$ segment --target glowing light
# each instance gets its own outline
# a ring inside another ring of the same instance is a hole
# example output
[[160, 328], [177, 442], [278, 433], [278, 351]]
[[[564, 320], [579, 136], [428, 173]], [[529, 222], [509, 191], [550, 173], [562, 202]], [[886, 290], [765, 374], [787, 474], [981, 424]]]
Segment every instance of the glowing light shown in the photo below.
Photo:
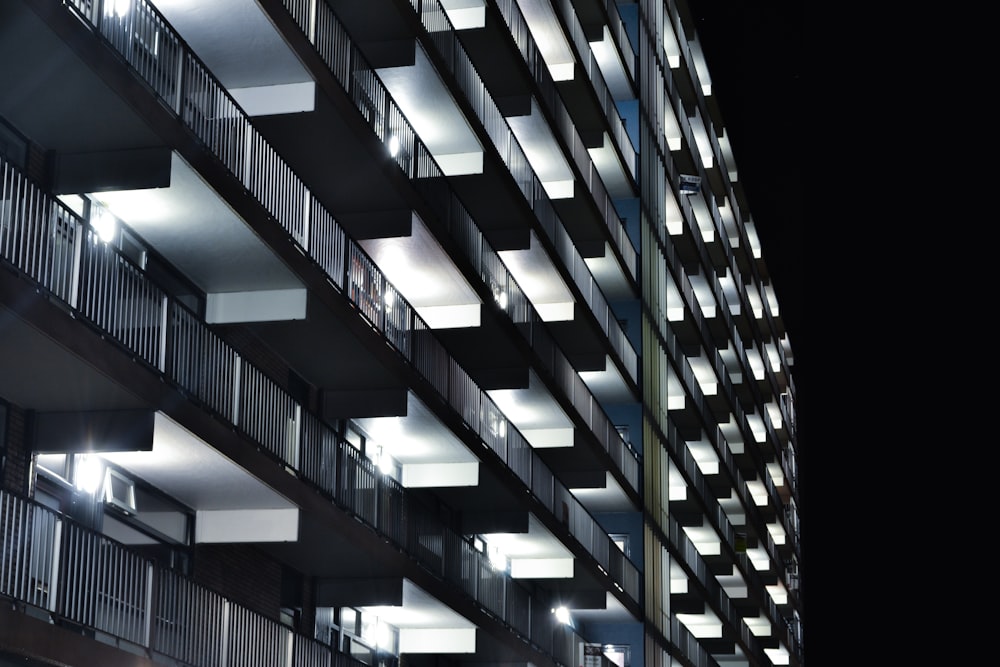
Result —
[[91, 495], [95, 494], [101, 486], [104, 479], [104, 467], [100, 458], [95, 456], [87, 455], [79, 455], [76, 460], [76, 467], [74, 479], [77, 488]]
[[506, 571], [508, 564], [507, 556], [498, 548], [491, 545], [489, 549], [489, 559], [492, 566], [498, 570]]
[[391, 648], [392, 638], [388, 625], [381, 621], [379, 621], [377, 627], [375, 639], [375, 644], [377, 648]]
[[564, 625], [570, 625], [570, 617], [569, 610], [564, 606], [560, 606], [560, 607], [553, 609], [552, 612], [555, 616], [556, 620], [560, 623]]
[[495, 300], [502, 309], [506, 309], [508, 304], [508, 297], [506, 292], [500, 289], [495, 296]]
[[379, 448], [376, 463], [382, 473], [389, 474], [394, 470], [394, 463], [390, 455], [381, 448]]
[[116, 16], [123, 17], [129, 13], [131, 5], [131, 0], [107, 0], [105, 7], [105, 13], [109, 16]]
[[91, 225], [102, 241], [109, 242], [114, 239], [117, 232], [117, 222], [113, 215], [107, 210], [102, 207], [95, 207], [91, 217]]
[[400, 148], [400, 142], [397, 136], [393, 134], [390, 137], [388, 141], [388, 146], [389, 152], [392, 157], [396, 157], [398, 155]]

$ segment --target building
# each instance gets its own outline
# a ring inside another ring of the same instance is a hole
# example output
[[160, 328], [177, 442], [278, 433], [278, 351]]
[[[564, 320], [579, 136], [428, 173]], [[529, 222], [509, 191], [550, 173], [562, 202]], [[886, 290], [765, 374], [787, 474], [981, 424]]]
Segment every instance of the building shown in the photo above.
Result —
[[513, 664], [622, 667], [803, 665], [792, 353], [689, 14], [675, 0], [5, 0], [0, 5], [0, 625], [0, 665], [224, 667]]

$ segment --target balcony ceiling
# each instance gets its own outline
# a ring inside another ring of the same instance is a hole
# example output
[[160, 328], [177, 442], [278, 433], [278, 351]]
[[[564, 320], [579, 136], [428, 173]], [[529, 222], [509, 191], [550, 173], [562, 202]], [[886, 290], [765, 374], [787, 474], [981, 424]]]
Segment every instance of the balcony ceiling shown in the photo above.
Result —
[[[87, 66], [35, 14], [20, 2], [0, 2], [0, 91], [0, 114], [29, 138], [46, 149], [61, 152], [80, 152], [158, 146], [161, 142], [144, 121]], [[87, 104], [78, 104], [84, 98]]]
[[[145, 403], [136, 396], [52, 339], [40, 333], [11, 310], [0, 303], [0, 370], [0, 395], [18, 405], [40, 411], [71, 411], [145, 408]], [[24, 307], [25, 300], [20, 298], [16, 307]]]
[[572, 319], [574, 315], [574, 298], [537, 237], [533, 229], [530, 234], [531, 240], [528, 248], [521, 250], [511, 250], [498, 252], [501, 258], [520, 288], [531, 302], [543, 321], [562, 320]]
[[381, 447], [400, 464], [409, 464], [474, 462], [478, 460], [450, 429], [443, 424], [413, 392], [407, 392], [407, 414], [402, 417], [384, 417], [362, 418], [356, 420], [369, 436], [371, 442]]
[[412, 306], [431, 328], [442, 326], [478, 326], [481, 301], [419, 216], [413, 213], [410, 235], [362, 240], [359, 243], [402, 296]]
[[189, 431], [158, 411], [154, 418], [153, 451], [103, 453], [103, 457], [156, 487], [194, 510], [217, 510], [286, 509], [295, 507], [292, 503]]
[[[573, 424], [533, 370], [529, 370], [529, 380], [528, 387], [520, 389], [498, 389], [489, 391], [488, 394], [498, 407], [523, 435], [525, 430], [532, 431], [555, 429], [573, 429]], [[532, 439], [529, 433], [526, 437], [530, 444]]]
[[501, 553], [511, 559], [570, 559], [574, 556], [533, 514], [529, 514], [528, 521], [528, 530], [524, 533], [490, 533], [482, 535], [486, 542], [492, 547], [499, 549]]
[[476, 162], [471, 156], [482, 156], [482, 147], [460, 108], [421, 46], [417, 44], [415, 48], [415, 61], [413, 65], [377, 69], [378, 74], [391, 96], [444, 172], [449, 173], [477, 173], [482, 171], [481, 157]]
[[359, 607], [362, 611], [374, 614], [382, 621], [400, 629], [431, 628], [472, 628], [476, 627], [472, 622], [455, 612], [408, 579], [403, 578], [402, 604], [397, 606], [380, 605]]
[[169, 187], [150, 189], [93, 193], [93, 197], [100, 201], [171, 263], [207, 293], [213, 293], [301, 288], [302, 284], [214, 190], [208, 186], [184, 160], [174, 153], [171, 158], [171, 181]]
[[155, 0], [155, 6], [227, 89], [235, 88], [307, 82], [312, 80], [307, 71], [257, 4], [243, 0], [214, 0], [207, 2], [196, 0]]

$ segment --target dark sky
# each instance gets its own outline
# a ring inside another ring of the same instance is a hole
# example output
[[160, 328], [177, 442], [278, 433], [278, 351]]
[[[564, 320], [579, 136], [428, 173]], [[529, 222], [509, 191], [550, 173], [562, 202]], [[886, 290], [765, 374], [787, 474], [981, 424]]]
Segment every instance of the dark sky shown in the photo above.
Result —
[[803, 289], [802, 216], [801, 202], [802, 165], [799, 153], [802, 122], [801, 89], [802, 74], [801, 49], [802, 45], [801, 0], [690, 0], [713, 83], [713, 93], [717, 98], [732, 145], [736, 164], [762, 244], [765, 263], [770, 270], [794, 350], [802, 316]]

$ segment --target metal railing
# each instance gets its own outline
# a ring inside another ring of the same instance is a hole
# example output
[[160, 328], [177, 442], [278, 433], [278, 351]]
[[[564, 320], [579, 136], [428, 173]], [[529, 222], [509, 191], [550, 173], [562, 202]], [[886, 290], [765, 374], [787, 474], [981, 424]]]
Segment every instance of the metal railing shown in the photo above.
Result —
[[[78, 625], [157, 654], [198, 667], [326, 667], [334, 664], [335, 649], [249, 609], [173, 571], [161, 567], [123, 545], [31, 501], [0, 490], [0, 595], [48, 612], [53, 619]], [[348, 659], [349, 664], [359, 666], [363, 663]]]
[[[409, 125], [403, 121], [398, 136], [400, 143], [397, 162], [448, 228], [452, 236], [481, 273], [486, 284], [493, 287], [495, 294], [506, 293], [508, 303], [504, 309], [516, 324], [530, 324], [519, 329], [535, 350], [553, 350], [551, 354], [541, 356], [541, 360], [568, 396], [581, 400], [582, 392], [590, 393], [581, 383], [566, 380], [563, 370], [572, 367], [556, 346], [540, 318], [495, 251], [488, 243], [470, 215], [449, 187], [440, 187], [443, 175]], [[370, 86], [381, 86], [372, 69], [352, 44], [330, 8], [322, 2], [313, 5], [282, 0], [293, 19], [309, 38], [339, 83], [349, 93], [374, 130], [382, 137], [383, 118], [398, 116], [400, 111], [386, 91], [360, 96], [353, 86], [354, 77], [361, 76]], [[591, 397], [582, 416], [634, 489], [638, 488], [638, 454], [622, 439], [615, 434], [602, 407]], [[637, 356], [600, 291], [585, 291], [613, 348], [635, 380], [637, 370]], [[589, 270], [566, 235], [559, 247], [564, 261], [577, 275], [589, 276]], [[371, 113], [370, 99], [377, 99], [384, 105], [382, 113]], [[554, 212], [549, 208], [550, 217], [539, 216], [555, 225]], [[399, 156], [411, 155], [416, 157], [400, 163]]]
[[[280, 0], [290, 15], [316, 49], [334, 77], [348, 94], [378, 137], [386, 142], [391, 136], [400, 146], [394, 159], [406, 175], [413, 181], [444, 177], [433, 160], [377, 76], [354, 45], [330, 8], [324, 3], [307, 3], [296, 0]], [[512, 176], [530, 202], [543, 197], [548, 207], [536, 202], [540, 208], [539, 217], [550, 222], [542, 224], [550, 238], [568, 236], [555, 214], [530, 166], [499, 110], [486, 93], [471, 64], [454, 73], [463, 83], [463, 90], [474, 89], [480, 91], [469, 98], [498, 150], [504, 158]], [[575, 247], [570, 243], [568, 264], [574, 280], [626, 370], [634, 380], [637, 376], [637, 355]], [[436, 43], [446, 40], [442, 47], [451, 52], [460, 47], [453, 41], [447, 41], [443, 33], [451, 29], [446, 16], [442, 11], [425, 13], [425, 25], [431, 33], [439, 33]], [[609, 228], [619, 244], [626, 243], [621, 249], [631, 274], [635, 276], [635, 252], [620, 221], [617, 226], [609, 223]], [[606, 216], [613, 208], [609, 198], [597, 198], [599, 206]], [[483, 239], [482, 250], [494, 252]], [[460, 206], [450, 190], [446, 196]], [[474, 220], [466, 213], [469, 225], [475, 227]], [[561, 253], [562, 259], [567, 263], [566, 253]]]
[[[497, 6], [517, 47], [540, 89], [541, 97], [555, 117], [557, 126], [572, 149], [582, 173], [588, 176], [593, 166], [592, 162], [577, 155], [580, 150], [585, 150], [565, 105], [558, 94], [555, 82], [543, 60], [520, 9], [514, 0], [498, 0]], [[632, 178], [636, 178], [636, 151], [613, 98], [610, 94], [602, 76], [595, 64], [586, 68], [591, 73], [594, 90], [625, 164]], [[605, 207], [610, 204], [610, 199], [602, 188], [592, 192], [599, 206]], [[592, 61], [593, 57], [588, 44], [586, 52]], [[608, 224], [612, 234], [616, 232], [615, 226]], [[619, 247], [623, 240], [615, 239]], [[632, 265], [632, 277], [636, 276]], [[593, 70], [597, 70], [595, 78]]]
[[[622, 148], [630, 147], [633, 160], [629, 166], [632, 177], [636, 176], [636, 170], [634, 158], [635, 152], [617, 109], [614, 97], [610, 91], [602, 71], [598, 63], [571, 0], [560, 0], [552, 4], [561, 16], [572, 43], [592, 85], [595, 94], [613, 130], [614, 137]], [[622, 62], [625, 66], [630, 80], [634, 79], [635, 71], [634, 65], [635, 61], [634, 54], [630, 47], [629, 54], [633, 56], [631, 61], [622, 54]], [[624, 31], [610, 30], [614, 36], [624, 35]], [[616, 9], [613, 16], [618, 17]]]
[[[142, 0], [131, 0], [127, 12], [121, 3], [66, 1], [82, 13], [150, 84], [289, 234], [322, 267], [339, 287], [344, 287], [344, 246], [348, 241], [341, 228], [250, 123], [236, 103], [173, 32], [151, 4]], [[316, 2], [314, 11], [292, 16], [311, 38], [331, 69], [382, 141], [394, 136], [401, 144], [394, 160], [412, 178], [441, 176], [397, 106], [392, 102], [373, 69], [365, 63], [326, 4]], [[405, 328], [385, 317], [390, 309], [363, 295], [377, 293], [390, 302], [396, 301], [392, 287], [357, 246], [351, 245], [349, 282], [364, 313], [399, 350], [407, 355], [409, 342]], [[634, 379], [637, 372], [637, 356], [599, 291], [588, 300], [609, 340]], [[602, 418], [586, 420], [603, 446], [610, 451], [634, 489], [638, 484], [638, 457], [623, 441], [610, 439]], [[155, 35], [155, 44], [170, 45], [138, 57], [133, 47], [141, 35]], [[521, 295], [524, 308], [531, 307], [504, 268], [504, 281], [510, 290]], [[481, 256], [496, 255], [476, 228]], [[285, 0], [289, 11], [305, 12], [312, 4]], [[156, 85], [166, 72], [176, 72], [170, 86]], [[600, 408], [591, 398], [588, 413]], [[109, 6], [122, 8], [123, 14], [108, 11]], [[578, 256], [575, 263], [587, 269]], [[575, 272], [590, 277], [589, 270]], [[404, 313], [396, 310], [396, 319]]]
[[[31, 258], [37, 255], [52, 258], [52, 246], [60, 242], [51, 230], [72, 222], [72, 238], [80, 238], [74, 262], [57, 262], [72, 274], [68, 281], [81, 304], [114, 304], [113, 308], [97, 309], [98, 314], [113, 312], [115, 317], [94, 319], [91, 311], [80, 309], [82, 318], [104, 332], [145, 363], [172, 380], [185, 393], [233, 425], [289, 467], [330, 493], [340, 489], [330, 475], [328, 455], [336, 438], [318, 418], [309, 414], [275, 383], [221, 340], [185, 306], [168, 296], [110, 245], [99, 240], [97, 233], [52, 197], [47, 196], [4, 160], [0, 158], [0, 202], [11, 201], [11, 215], [0, 216], [0, 250], [16, 250], [0, 253], [0, 260], [20, 260], [50, 281], [36, 280], [44, 287], [66, 285], [67, 279]], [[555, 487], [556, 479], [516, 428], [507, 422], [500, 410], [445, 351], [408, 304], [400, 297], [395, 307], [405, 314], [391, 317], [392, 324], [407, 332], [409, 357], [489, 449], [517, 474], [530, 490], [540, 484]], [[611, 558], [622, 552], [608, 548], [611, 538], [568, 490], [563, 500], [577, 517], [567, 530], [606, 571], [618, 574], [615, 584], [638, 601], [638, 574], [630, 560]], [[561, 502], [557, 513], [555, 497], [538, 498], [557, 517], [562, 515]], [[360, 300], [371, 297], [371, 291], [348, 296], [363, 310]], [[369, 511], [359, 514], [376, 527], [379, 519]], [[14, 194], [33, 205], [27, 208], [15, 202]], [[376, 294], [375, 304], [383, 303], [381, 294]], [[346, 247], [356, 257], [357, 246]], [[34, 248], [32, 253], [18, 252], [22, 248]], [[144, 331], [143, 335], [132, 335], [136, 328]], [[28, 238], [13, 239], [14, 232]], [[385, 327], [385, 317], [375, 321]], [[373, 306], [372, 314], [382, 312]]]
[[[180, 46], [166, 54], [178, 62], [161, 63], [167, 70], [176, 65], [181, 80], [174, 86], [179, 92], [175, 111], [206, 143], [268, 211], [320, 266], [344, 272], [327, 272], [334, 284], [343, 291], [375, 328], [421, 371], [478, 434], [478, 415], [491, 400], [447, 354], [410, 305], [402, 299], [356, 243], [349, 239], [330, 214], [311, 196], [297, 176], [266, 143], [228, 94], [172, 32], [169, 41]], [[587, 403], [585, 418], [604, 445], [616, 444], [612, 456], [636, 487], [638, 481], [638, 457], [619, 437], [612, 441], [613, 426], [602, 411], [603, 420], [591, 416], [599, 406], [580, 381], [574, 393]], [[104, 2], [80, 3], [75, 0], [63, 0], [81, 12], [84, 19], [103, 30], [131, 32], [130, 24], [99, 20], [105, 15]], [[322, 12], [304, 24], [313, 32], [325, 25], [336, 27], [333, 52], [343, 52], [346, 37], [332, 13], [322, 18]], [[376, 77], [351, 78], [362, 81], [368, 98], [381, 100]], [[143, 0], [131, 0], [129, 13], [156, 13], [155, 7]], [[605, 537], [581, 544], [592, 554], [602, 554]], [[453, 367], [446, 378], [425, 374], [429, 371], [440, 371], [439, 361], [444, 358]], [[532, 451], [534, 474], [549, 475], [553, 474]], [[386, 317], [386, 298], [399, 305], [392, 317]], [[269, 444], [275, 453], [287, 445], [278, 442]], [[509, 423], [504, 430], [511, 438], [517, 430]], [[323, 242], [315, 249], [311, 241], [316, 234]], [[170, 28], [162, 19], [157, 24], [166, 33]], [[109, 37], [111, 45], [131, 42]], [[223, 405], [211, 404], [213, 408], [227, 415]], [[244, 144], [252, 149], [246, 155], [238, 149]], [[129, 53], [121, 52], [127, 61], [132, 62]], [[423, 358], [429, 354], [432, 362], [429, 366]]]
[[[543, 228], [551, 241], [558, 247], [563, 237], [568, 237], [564, 224], [554, 211], [551, 201], [509, 126], [473, 65], [438, 0], [420, 0], [412, 3], [415, 11], [436, 49], [465, 96], [528, 203], [540, 218]], [[624, 230], [616, 231], [623, 226], [608, 198], [603, 185], [591, 166], [583, 170], [588, 179], [587, 184], [595, 193], [595, 199], [616, 242], [630, 275], [635, 276], [636, 251]], [[585, 273], [574, 272], [573, 278], [585, 295], [600, 290], [588, 269]], [[587, 303], [593, 309], [600, 322], [606, 319], [602, 312], [606, 305], [588, 299]], [[578, 158], [589, 160], [584, 151]]]

